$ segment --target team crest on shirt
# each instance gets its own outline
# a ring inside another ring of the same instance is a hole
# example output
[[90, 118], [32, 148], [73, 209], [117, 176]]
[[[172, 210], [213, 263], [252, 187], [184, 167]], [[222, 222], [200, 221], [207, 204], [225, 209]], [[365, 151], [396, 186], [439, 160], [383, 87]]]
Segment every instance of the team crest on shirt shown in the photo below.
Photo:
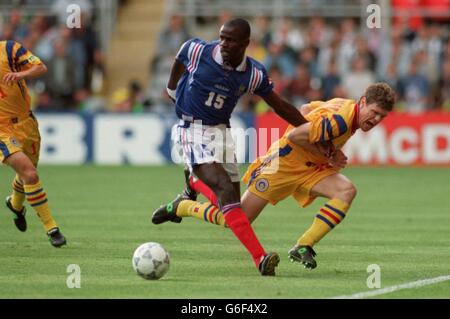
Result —
[[17, 140], [15, 137], [10, 137], [10, 143], [15, 146], [17, 147], [21, 147], [21, 145]]
[[269, 182], [265, 178], [261, 178], [256, 181], [255, 187], [259, 192], [263, 192], [267, 190], [269, 186]]
[[244, 85], [240, 85], [239, 89], [236, 94], [236, 96], [240, 96], [244, 93], [245, 93], [247, 89]]

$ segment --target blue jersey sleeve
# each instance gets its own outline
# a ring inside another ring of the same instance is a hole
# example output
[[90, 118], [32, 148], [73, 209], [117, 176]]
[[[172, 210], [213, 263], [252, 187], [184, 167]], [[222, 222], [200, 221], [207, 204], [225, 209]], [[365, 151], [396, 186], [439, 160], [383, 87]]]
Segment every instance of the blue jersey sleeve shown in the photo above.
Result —
[[271, 92], [273, 90], [274, 86], [273, 82], [272, 81], [269, 77], [265, 68], [263, 68], [260, 70], [262, 74], [262, 79], [257, 87], [254, 91], [254, 94], [256, 94], [260, 96], [264, 96]]
[[200, 39], [196, 38], [187, 41], [182, 45], [179, 51], [176, 56], [176, 59], [182, 63], [186, 68], [190, 62], [191, 61], [196, 58], [197, 54], [198, 56], [198, 51], [200, 47], [206, 44], [206, 42]]

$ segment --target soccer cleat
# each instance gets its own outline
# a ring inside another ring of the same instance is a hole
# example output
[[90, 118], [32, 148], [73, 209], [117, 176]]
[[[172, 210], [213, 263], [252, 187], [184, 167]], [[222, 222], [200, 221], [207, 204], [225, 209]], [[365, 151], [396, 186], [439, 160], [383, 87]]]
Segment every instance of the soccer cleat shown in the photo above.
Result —
[[315, 259], [314, 258], [316, 255], [315, 251], [309, 246], [295, 246], [289, 250], [288, 255], [289, 259], [293, 262], [298, 262], [303, 264], [305, 268], [309, 269], [313, 269], [317, 267], [317, 263]]
[[278, 253], [272, 252], [266, 255], [260, 262], [258, 267], [260, 272], [262, 276], [275, 276], [275, 270], [280, 260]]
[[157, 209], [152, 215], [152, 223], [155, 224], [160, 224], [169, 221], [177, 223], [180, 223], [182, 220], [182, 218], [176, 215], [176, 211], [178, 206], [181, 201], [186, 200], [190, 200], [189, 196], [188, 198], [184, 193], [177, 195], [177, 196], [173, 201], [168, 204]]
[[18, 211], [14, 209], [11, 203], [11, 196], [7, 196], [5, 202], [7, 207], [13, 214], [14, 221], [15, 225], [21, 232], [25, 232], [27, 228], [27, 223], [25, 217], [26, 213], [26, 209], [24, 206], [21, 211]]
[[47, 233], [47, 235], [51, 244], [55, 247], [59, 247], [58, 248], [64, 245], [66, 245], [66, 240], [62, 233], [60, 231], [58, 227], [57, 227], [50, 229]]
[[185, 167], [184, 168], [184, 172], [186, 188], [184, 189], [183, 194], [184, 195], [190, 199], [190, 200], [195, 201], [197, 200], [197, 193], [190, 185], [190, 172], [189, 168]]

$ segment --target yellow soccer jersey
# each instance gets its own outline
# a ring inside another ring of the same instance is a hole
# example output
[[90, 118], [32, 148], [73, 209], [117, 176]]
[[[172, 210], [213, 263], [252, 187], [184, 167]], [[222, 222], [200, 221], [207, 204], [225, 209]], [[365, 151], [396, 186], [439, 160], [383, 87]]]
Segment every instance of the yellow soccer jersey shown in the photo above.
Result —
[[310, 143], [321, 142], [332, 140], [334, 146], [339, 150], [354, 133], [358, 127], [357, 121], [358, 117], [359, 107], [355, 101], [346, 99], [336, 98], [323, 103], [321, 103], [320, 106], [312, 110], [310, 114], [306, 115], [306, 118], [311, 122], [311, 126], [309, 136]]
[[[336, 149], [341, 149], [346, 142], [354, 133], [358, 127], [357, 123], [359, 110], [358, 104], [353, 100], [336, 98], [325, 102], [321, 101], [314, 101], [309, 104], [309, 113], [304, 117], [310, 122], [309, 143], [323, 142], [331, 140]], [[309, 161], [319, 163], [321, 159], [298, 146], [288, 142], [287, 135], [294, 127], [290, 125], [279, 141], [280, 146], [288, 144], [296, 151], [304, 155], [307, 153]]]
[[13, 117], [26, 117], [30, 111], [30, 96], [24, 79], [11, 85], [4, 84], [2, 80], [3, 80], [4, 75], [10, 72], [19, 72], [27, 69], [34, 65], [37, 65], [42, 63], [40, 59], [35, 56], [29, 51], [24, 48], [20, 43], [8, 40], [9, 41], [0, 41], [0, 122], [4, 122]]

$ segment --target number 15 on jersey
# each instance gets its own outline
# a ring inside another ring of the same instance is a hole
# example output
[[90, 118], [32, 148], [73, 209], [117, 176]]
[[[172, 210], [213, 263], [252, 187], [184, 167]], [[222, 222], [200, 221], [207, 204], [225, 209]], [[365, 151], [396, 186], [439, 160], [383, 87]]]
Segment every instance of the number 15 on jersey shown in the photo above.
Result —
[[214, 92], [210, 92], [207, 100], [205, 103], [205, 105], [210, 107], [213, 106], [217, 109], [222, 109], [226, 96], [224, 95], [218, 94]]

